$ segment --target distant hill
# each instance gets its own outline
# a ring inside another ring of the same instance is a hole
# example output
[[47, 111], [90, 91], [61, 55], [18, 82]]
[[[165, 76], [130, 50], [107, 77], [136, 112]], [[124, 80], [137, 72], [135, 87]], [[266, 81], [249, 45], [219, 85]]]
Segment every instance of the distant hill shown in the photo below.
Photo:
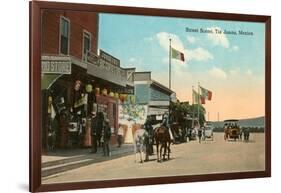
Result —
[[[263, 116], [261, 117], [245, 119], [242, 119], [238, 121], [238, 123], [240, 126], [241, 127], [251, 127], [264, 128], [265, 121], [265, 117]], [[213, 121], [215, 122], [211, 122], [214, 126], [214, 127], [218, 128], [222, 128], [224, 124], [224, 122], [222, 121]]]

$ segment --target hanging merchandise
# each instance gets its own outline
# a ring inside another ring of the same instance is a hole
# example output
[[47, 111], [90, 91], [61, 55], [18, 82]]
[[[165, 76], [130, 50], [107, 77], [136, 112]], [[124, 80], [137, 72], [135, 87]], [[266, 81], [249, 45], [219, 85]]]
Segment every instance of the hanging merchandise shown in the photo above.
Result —
[[96, 95], [100, 95], [100, 88], [98, 87], [95, 88], [95, 93]]
[[75, 82], [75, 86], [74, 87], [75, 91], [79, 91], [81, 86], [81, 81], [80, 80], [76, 80]]
[[111, 93], [110, 91], [109, 96], [114, 97], [114, 93], [112, 91]]
[[135, 104], [136, 100], [136, 99], [135, 95], [131, 95], [130, 97], [131, 99], [131, 103], [134, 104]]
[[125, 99], [126, 101], [127, 95], [125, 94], [120, 94], [120, 98], [119, 96], [121, 102], [124, 103]]
[[50, 95], [48, 98], [48, 114], [51, 114], [52, 108], [52, 98]]
[[79, 98], [79, 100], [75, 102], [74, 107], [75, 108], [79, 107], [83, 105], [86, 105], [87, 104], [88, 94], [83, 94], [81, 98], [80, 100]]
[[114, 94], [115, 99], [119, 99], [119, 95], [117, 92], [115, 93]]
[[102, 93], [105, 97], [107, 94], [107, 89], [104, 88], [102, 91]]
[[93, 86], [91, 84], [87, 84], [85, 90], [86, 88], [86, 92], [89, 93], [93, 91]]

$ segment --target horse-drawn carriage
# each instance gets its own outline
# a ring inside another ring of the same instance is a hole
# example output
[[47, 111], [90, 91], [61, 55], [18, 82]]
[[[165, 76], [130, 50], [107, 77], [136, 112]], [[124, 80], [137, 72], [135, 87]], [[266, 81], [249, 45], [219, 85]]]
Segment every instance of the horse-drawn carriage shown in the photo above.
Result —
[[239, 139], [241, 134], [239, 125], [238, 124], [238, 120], [232, 119], [228, 120], [225, 120], [224, 123], [224, 140], [233, 139], [236, 141], [238, 139]]
[[195, 128], [196, 123], [198, 122], [197, 118], [192, 118], [189, 116], [185, 116], [177, 122], [173, 122], [175, 123], [171, 124], [171, 128], [175, 138], [175, 140], [177, 143], [181, 143], [197, 139], [198, 132]]

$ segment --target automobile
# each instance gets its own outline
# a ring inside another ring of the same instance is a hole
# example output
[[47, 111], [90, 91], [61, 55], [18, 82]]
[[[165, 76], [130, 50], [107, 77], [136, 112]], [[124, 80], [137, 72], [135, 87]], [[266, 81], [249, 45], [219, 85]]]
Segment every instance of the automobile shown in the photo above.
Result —
[[238, 120], [234, 119], [230, 119], [228, 120], [224, 120], [224, 140], [234, 139], [236, 142], [237, 138], [238, 140], [240, 136], [241, 131], [240, 133], [240, 128], [238, 124]]
[[205, 126], [203, 132], [204, 140], [207, 139], [211, 139], [213, 142], [214, 138], [213, 131], [213, 127], [211, 126]]

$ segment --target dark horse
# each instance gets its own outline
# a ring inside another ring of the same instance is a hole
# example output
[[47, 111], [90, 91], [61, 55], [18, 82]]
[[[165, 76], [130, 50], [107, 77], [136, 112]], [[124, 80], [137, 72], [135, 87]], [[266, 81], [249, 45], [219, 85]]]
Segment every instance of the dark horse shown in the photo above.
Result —
[[[166, 154], [169, 160], [170, 158], [170, 147], [171, 141], [169, 132], [167, 128], [163, 126], [159, 126], [161, 127], [157, 127], [154, 131], [154, 135], [157, 151], [157, 160], [158, 162], [162, 162], [162, 157], [163, 155], [163, 160], [165, 160], [165, 158]], [[159, 150], [159, 145], [161, 145], [160, 148], [160, 153]], [[163, 147], [164, 149], [164, 154], [162, 155], [163, 151]]]

